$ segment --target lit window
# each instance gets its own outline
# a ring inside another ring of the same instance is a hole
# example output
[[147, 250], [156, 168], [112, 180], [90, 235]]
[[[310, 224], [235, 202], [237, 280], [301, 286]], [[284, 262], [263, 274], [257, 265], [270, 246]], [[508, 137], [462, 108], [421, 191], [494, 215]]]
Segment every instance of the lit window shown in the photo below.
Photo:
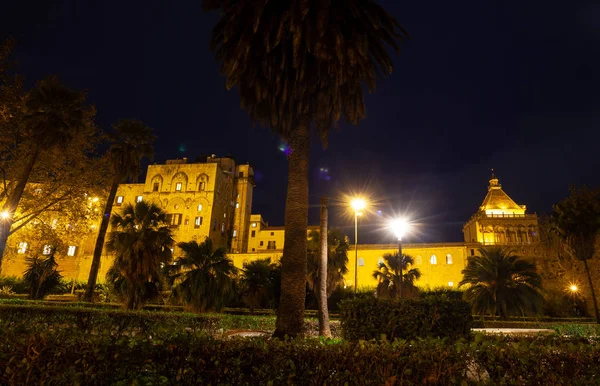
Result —
[[360, 267], [364, 266], [364, 258], [359, 258], [358, 261], [358, 266]]
[[67, 255], [70, 256], [75, 256], [76, 248], [76, 246], [69, 246], [68, 248]]
[[255, 232], [257, 231], [253, 230], [251, 232], [251, 237], [255, 237], [256, 232], [255, 234]]
[[421, 265], [422, 263], [422, 256], [418, 255], [417, 255], [415, 259], [415, 264], [417, 265]]
[[226, 213], [225, 214], [224, 212], [223, 217], [226, 218]]
[[121, 205], [123, 203], [124, 197], [122, 196], [117, 196], [116, 203], [117, 205]]
[[252, 227], [254, 228], [258, 225], [256, 223], [252, 223]]
[[198, 204], [197, 209], [197, 211], [200, 211], [198, 212], [202, 211], [203, 207], [202, 204]]
[[447, 254], [446, 257], [446, 264], [453, 264], [452, 256], [451, 254]]
[[176, 188], [175, 190], [177, 191], [181, 191], [182, 189], [182, 184], [183, 183], [179, 182], [177, 183], [176, 184]]
[[52, 252], [52, 246], [48, 244], [46, 245], [44, 245], [42, 253], [44, 255], [50, 255]]
[[384, 259], [383, 257], [379, 257], [378, 260], [378, 265], [380, 265], [384, 263]]
[[196, 217], [195, 220], [195, 228], [199, 228], [202, 224], [202, 217]]
[[142, 196], [137, 196], [136, 198], [136, 202], [138, 203], [142, 202], [143, 198]]
[[436, 255], [432, 255], [430, 258], [430, 264], [434, 265], [437, 264], [437, 259]]
[[189, 225], [189, 219], [187, 216], [184, 221], [184, 225]]
[[233, 237], [237, 237], [237, 230], [233, 230]]
[[449, 280], [448, 285], [449, 287], [453, 287], [454, 286], [454, 282], [450, 281]]
[[235, 202], [237, 203], [235, 205], [236, 209], [239, 208], [239, 202]]
[[18, 254], [22, 254], [26, 253], [28, 247], [28, 243], [26, 242], [20, 242], [18, 248], [17, 252]]
[[224, 234], [225, 232], [225, 225], [226, 224], [222, 223], [221, 228], [221, 233]]
[[206, 182], [200, 182], [199, 185], [199, 189], [197, 190], [201, 191], [204, 191], [206, 186], [205, 183]]

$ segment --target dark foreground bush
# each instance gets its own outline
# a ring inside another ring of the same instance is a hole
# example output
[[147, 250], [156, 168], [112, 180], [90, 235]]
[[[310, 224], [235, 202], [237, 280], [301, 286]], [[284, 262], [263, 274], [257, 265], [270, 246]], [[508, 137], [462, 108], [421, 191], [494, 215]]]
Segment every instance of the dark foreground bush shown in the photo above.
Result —
[[452, 344], [440, 339], [419, 340], [408, 343], [404, 341], [325, 344], [315, 340], [282, 341], [253, 339], [219, 340], [192, 334], [173, 334], [148, 338], [86, 334], [63, 331], [19, 334], [13, 329], [0, 329], [0, 384], [20, 384], [139, 385], [145, 384], [160, 385], [228, 385], [247, 384], [251, 385], [286, 384], [304, 385], [463, 384], [475, 381], [487, 381], [491, 384], [597, 384], [597, 376], [600, 372], [600, 346], [581, 340], [563, 340], [555, 338], [538, 338], [515, 340], [479, 337], [471, 342], [459, 340]]
[[401, 339], [414, 339], [420, 337], [447, 337], [453, 339], [467, 337], [470, 333], [472, 318], [470, 305], [462, 300], [455, 300], [444, 297], [428, 296], [423, 298], [398, 300], [378, 299], [370, 298], [343, 301], [341, 305], [340, 318], [343, 338], [350, 340], [363, 340], [380, 339], [384, 337], [388, 340]]

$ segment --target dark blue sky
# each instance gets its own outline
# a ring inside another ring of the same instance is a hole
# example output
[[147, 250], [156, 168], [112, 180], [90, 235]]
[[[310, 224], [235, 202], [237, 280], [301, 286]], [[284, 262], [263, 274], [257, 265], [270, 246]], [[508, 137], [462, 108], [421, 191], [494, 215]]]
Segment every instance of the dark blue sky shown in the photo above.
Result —
[[[600, 5], [590, 0], [564, 1], [411, 1], [387, 0], [381, 2], [413, 36], [396, 59], [393, 76], [381, 82], [376, 92], [367, 96], [367, 118], [356, 127], [344, 125], [331, 138], [327, 151], [315, 142], [311, 159], [311, 204], [317, 204], [321, 193], [336, 198], [352, 190], [368, 190], [385, 216], [407, 207], [421, 223], [420, 232], [408, 241], [462, 241], [462, 224], [475, 212], [485, 196], [490, 167], [495, 169], [506, 191], [517, 201], [537, 213], [550, 212], [552, 204], [567, 195], [569, 184], [599, 185], [600, 70]], [[139, 118], [155, 129], [159, 137], [155, 161], [202, 154], [235, 155], [237, 162], [251, 162], [256, 167], [257, 181], [253, 211], [262, 213], [273, 226], [283, 224], [287, 165], [278, 138], [265, 129], [252, 128], [245, 112], [240, 109], [236, 90], [227, 92], [207, 44], [217, 15], [202, 13], [200, 1], [18, 1], [3, 4], [0, 16], [0, 38], [11, 34], [17, 39], [16, 60], [30, 84], [48, 74], [58, 74], [69, 86], [88, 89], [90, 101], [98, 107], [98, 123], [105, 128], [120, 118]], [[361, 229], [361, 240], [372, 242], [392, 241], [391, 237], [379, 229], [381, 218], [373, 214]], [[350, 233], [353, 223], [342, 215], [342, 206], [331, 208], [333, 223]], [[321, 167], [329, 168], [329, 181], [318, 172]], [[318, 210], [311, 208], [311, 223], [317, 223]]]

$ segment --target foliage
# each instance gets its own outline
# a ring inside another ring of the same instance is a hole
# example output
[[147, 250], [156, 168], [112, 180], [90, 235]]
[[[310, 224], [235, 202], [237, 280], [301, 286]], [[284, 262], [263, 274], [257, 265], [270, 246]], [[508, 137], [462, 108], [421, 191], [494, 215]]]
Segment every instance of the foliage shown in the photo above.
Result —
[[378, 269], [374, 271], [373, 276], [378, 281], [377, 290], [377, 296], [384, 298], [398, 298], [400, 295], [401, 290], [403, 298], [415, 297], [418, 293], [418, 289], [413, 283], [421, 277], [421, 271], [417, 268], [411, 268], [414, 264], [414, 259], [410, 256], [403, 254], [401, 259], [398, 253], [394, 254], [386, 254], [382, 257], [384, 261], [379, 263]]
[[196, 241], [184, 242], [177, 244], [184, 254], [175, 260], [173, 264], [168, 267], [168, 274], [173, 284], [173, 295], [193, 311], [202, 312], [209, 310], [220, 311], [235, 294], [235, 278], [237, 271], [232, 260], [227, 257], [225, 249], [221, 248], [214, 249], [211, 239], [207, 238], [200, 245]]
[[453, 300], [442, 297], [429, 296], [424, 298], [393, 300], [368, 298], [348, 300], [341, 303], [340, 319], [343, 337], [348, 340], [355, 341], [360, 340], [383, 339], [391, 340], [398, 339], [414, 339], [420, 337], [447, 337], [453, 339], [469, 336], [472, 320], [470, 305], [462, 300]]
[[276, 263], [271, 263], [271, 258], [254, 260], [244, 267], [241, 282], [243, 302], [250, 308], [252, 314], [255, 308], [262, 308], [273, 307], [275, 304], [275, 285], [280, 284], [276, 282], [275, 277]]
[[35, 256], [31, 258], [27, 258], [27, 268], [24, 274], [23, 278], [29, 289], [29, 297], [35, 300], [42, 299], [56, 287], [60, 284], [62, 276], [58, 270], [58, 265], [55, 259], [54, 252], [53, 250], [47, 258], [42, 258]]
[[0, 276], [0, 287], [5, 287], [3, 286], [11, 287], [13, 292], [17, 294], [28, 294], [29, 292], [28, 284], [22, 279], [24, 278], [19, 278], [15, 276]]
[[167, 215], [157, 205], [139, 201], [135, 206], [129, 204], [124, 207], [121, 214], [114, 214], [111, 221], [114, 231], [110, 233], [106, 249], [116, 254], [114, 261], [107, 279], [114, 286], [121, 289], [126, 295], [125, 308], [130, 309], [138, 309], [144, 302], [148, 300], [149, 286], [157, 286], [156, 295], [160, 281], [161, 264], [169, 263], [171, 259], [171, 248], [174, 242], [171, 231], [166, 223]]
[[441, 297], [454, 300], [459, 300], [463, 299], [464, 291], [447, 287], [438, 287], [424, 290], [422, 289], [419, 290], [419, 296], [421, 298], [430, 296], [437, 297]]
[[[342, 232], [336, 229], [328, 231], [327, 250], [327, 296], [330, 297], [334, 290], [344, 283], [344, 277], [348, 272], [347, 263], [348, 265], [348, 258], [347, 254], [349, 247]], [[307, 245], [307, 281], [310, 289], [315, 293], [319, 280], [318, 271], [320, 255], [320, 233], [314, 230], [309, 233], [309, 237]]]
[[467, 286], [464, 298], [472, 304], [473, 312], [477, 314], [489, 313], [496, 314], [505, 319], [509, 315], [534, 314], [540, 311], [543, 298], [541, 294], [541, 277], [536, 271], [536, 264], [513, 254], [512, 251], [499, 248], [484, 248], [480, 250], [481, 256], [470, 256], [466, 267], [462, 272], [463, 278], [458, 287]]

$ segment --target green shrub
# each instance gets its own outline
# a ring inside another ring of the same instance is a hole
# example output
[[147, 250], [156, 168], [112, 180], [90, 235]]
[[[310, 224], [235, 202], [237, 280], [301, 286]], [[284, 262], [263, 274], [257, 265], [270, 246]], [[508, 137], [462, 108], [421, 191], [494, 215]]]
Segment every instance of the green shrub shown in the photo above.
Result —
[[35, 256], [26, 259], [27, 269], [24, 273], [24, 280], [27, 284], [30, 298], [35, 300], [42, 299], [60, 284], [62, 276], [58, 270], [58, 264], [56, 261], [53, 250], [47, 258]]
[[16, 294], [29, 294], [29, 289], [27, 284], [22, 278], [18, 278], [14, 276], [8, 277], [0, 277], [0, 287], [11, 287], [13, 292]]
[[477, 336], [474, 341], [459, 340], [451, 344], [439, 339], [387, 342], [345, 342], [310, 340], [281, 341], [277, 340], [247, 339], [216, 340], [209, 337], [189, 333], [157, 335], [152, 337], [98, 335], [57, 331], [24, 333], [0, 327], [0, 384], [32, 384], [129, 385], [152, 384], [205, 385], [256, 384], [338, 385], [429, 384], [471, 384], [483, 380], [490, 384], [597, 384], [600, 371], [600, 344], [579, 339], [560, 339], [552, 337], [539, 337], [523, 339]]
[[452, 339], [469, 336], [472, 321], [471, 308], [469, 304], [461, 300], [454, 300], [437, 296], [428, 296], [423, 298], [395, 300], [366, 298], [353, 300], [347, 300], [341, 303], [340, 318], [343, 338], [354, 341], [385, 338], [389, 340], [400, 339], [414, 339], [420, 337], [448, 337]]
[[464, 291], [459, 290], [446, 287], [439, 287], [425, 290], [420, 290], [419, 295], [420, 298], [427, 297], [441, 297], [456, 300], [462, 300], [463, 298]]

